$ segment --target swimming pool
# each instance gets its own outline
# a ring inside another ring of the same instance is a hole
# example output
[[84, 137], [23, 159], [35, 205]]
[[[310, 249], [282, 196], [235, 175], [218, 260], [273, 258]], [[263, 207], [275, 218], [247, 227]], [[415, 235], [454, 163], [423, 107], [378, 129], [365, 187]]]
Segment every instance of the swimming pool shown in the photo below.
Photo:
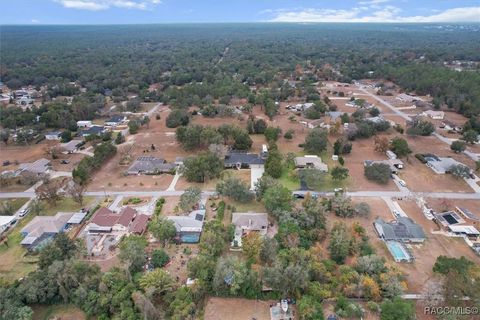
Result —
[[412, 258], [405, 248], [404, 248], [402, 244], [396, 241], [387, 241], [386, 244], [395, 261], [397, 262], [406, 261], [408, 262], [412, 260]]
[[185, 233], [180, 236], [182, 242], [185, 243], [195, 243], [199, 242], [200, 234], [198, 233]]

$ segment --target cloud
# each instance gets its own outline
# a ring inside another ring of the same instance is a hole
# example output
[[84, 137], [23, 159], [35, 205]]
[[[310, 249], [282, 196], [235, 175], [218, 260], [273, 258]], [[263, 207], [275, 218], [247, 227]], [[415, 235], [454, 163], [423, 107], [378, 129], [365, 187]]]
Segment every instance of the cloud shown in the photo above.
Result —
[[358, 2], [358, 4], [363, 5], [376, 5], [392, 1], [390, 0], [371, 0], [369, 1], [364, 1]]
[[59, 3], [66, 8], [73, 9], [87, 10], [94, 11], [105, 10], [111, 8], [134, 9], [145, 10], [152, 6], [160, 4], [162, 0], [53, 0], [58, 3]]
[[35, 19], [31, 19], [31, 21], [30, 22], [35, 24], [41, 22], [39, 20]]
[[[313, 9], [313, 8], [289, 11], [273, 12], [274, 17], [268, 21], [275, 22], [390, 22], [394, 23], [433, 22], [478, 22], [480, 15], [480, 7], [467, 7], [450, 9], [430, 15], [408, 16], [400, 16], [402, 10], [396, 6], [384, 5], [375, 10], [368, 13], [365, 7], [357, 7], [349, 9]], [[383, 0], [374, 0], [368, 2], [378, 2]]]

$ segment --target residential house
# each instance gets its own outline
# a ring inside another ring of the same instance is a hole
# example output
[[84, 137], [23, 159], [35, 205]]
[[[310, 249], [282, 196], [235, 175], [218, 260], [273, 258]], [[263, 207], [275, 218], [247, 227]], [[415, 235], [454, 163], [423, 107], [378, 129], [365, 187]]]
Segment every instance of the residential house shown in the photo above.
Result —
[[77, 121], [77, 127], [80, 128], [88, 128], [92, 126], [92, 121], [88, 120], [80, 120], [82, 121]]
[[105, 126], [115, 127], [125, 123], [126, 119], [127, 119], [126, 116], [122, 115], [114, 115], [109, 119], [105, 121]]
[[16, 220], [16, 216], [14, 215], [10, 216], [2, 215], [0, 217], [0, 235], [7, 230], [8, 230], [9, 227], [15, 224]]
[[401, 101], [403, 102], [412, 103], [416, 101], [422, 101], [424, 100], [419, 97], [415, 96], [413, 96], [403, 93], [402, 93], [398, 95], [397, 94], [396, 99]]
[[426, 163], [426, 165], [432, 169], [435, 173], [440, 174], [445, 174], [450, 172], [450, 168], [455, 165], [464, 165], [452, 158], [444, 157], [439, 157], [432, 155], [430, 155], [425, 157]]
[[34, 100], [30, 96], [26, 95], [28, 96], [23, 96], [19, 98], [18, 97], [15, 102], [18, 106], [19, 105], [23, 107], [26, 107], [32, 104], [33, 104]]
[[176, 167], [176, 165], [172, 163], [168, 163], [163, 159], [158, 158], [150, 156], [143, 156], [136, 159], [133, 163], [128, 169], [126, 173], [129, 175], [137, 175], [141, 174], [152, 175], [164, 173], [170, 173], [174, 171]]
[[478, 241], [480, 234], [480, 233], [474, 226], [468, 225], [450, 225], [446, 228], [452, 233], [459, 236], [464, 236], [468, 238], [469, 240], [474, 241]]
[[87, 129], [81, 131], [80, 134], [84, 138], [89, 136], [92, 135], [100, 135], [106, 132], [106, 129], [102, 126], [92, 126]]
[[146, 228], [149, 218], [150, 217], [142, 217], [144, 214], [139, 214], [136, 210], [130, 207], [124, 207], [118, 214], [105, 207], [101, 207], [93, 216], [85, 229], [89, 233], [112, 233], [112, 232], [124, 234], [128, 234], [140, 231], [143, 232]]
[[253, 166], [264, 166], [265, 161], [260, 155], [256, 154], [237, 152], [230, 152], [225, 156], [224, 161], [224, 168], [236, 168], [238, 169], [243, 168], [250, 168]]
[[199, 242], [201, 233], [203, 229], [203, 222], [205, 218], [205, 209], [194, 210], [186, 216], [167, 216], [167, 219], [173, 222], [175, 226], [177, 233], [177, 238], [179, 242], [186, 243], [195, 243]]
[[62, 143], [60, 146], [62, 153], [66, 154], [70, 154], [76, 152], [80, 146], [84, 145], [84, 141], [80, 140], [72, 140], [66, 143]]
[[299, 169], [310, 168], [316, 169], [321, 171], [324, 172], [328, 172], [328, 168], [327, 164], [323, 163], [321, 158], [315, 155], [306, 155], [302, 157], [297, 157], [294, 159], [295, 167]]
[[455, 207], [455, 212], [456, 212], [464, 216], [467, 220], [471, 221], [474, 225], [480, 224], [480, 216], [479, 216], [476, 214], [475, 214], [468, 209], [461, 207]]
[[51, 164], [50, 160], [43, 158], [37, 160], [32, 163], [24, 163], [20, 164], [19, 169], [19, 173], [27, 172], [36, 174], [41, 175], [39, 174], [44, 174], [49, 172], [51, 168]]
[[447, 120], [443, 120], [442, 124], [438, 127], [440, 128], [449, 131], [462, 132], [463, 128], [462, 126], [456, 124], [451, 121]]
[[47, 140], [60, 140], [62, 132], [58, 131], [53, 131], [45, 134], [46, 141]]
[[374, 223], [375, 229], [380, 238], [386, 241], [394, 240], [395, 241], [408, 242], [421, 243], [425, 241], [426, 237], [422, 227], [414, 222], [410, 218], [404, 217], [398, 217], [397, 220], [390, 222], [385, 222], [382, 218], [377, 218]]
[[234, 239], [232, 246], [237, 247], [242, 247], [242, 237], [252, 232], [256, 232], [263, 236], [267, 234], [269, 222], [268, 221], [268, 213], [242, 213], [234, 212], [232, 215], [232, 224], [235, 226]]
[[442, 111], [431, 110], [427, 110], [422, 113], [423, 116], [430, 117], [431, 119], [438, 120], [443, 120], [445, 115], [446, 114]]
[[50, 241], [54, 239], [57, 234], [65, 231], [69, 220], [73, 217], [75, 213], [69, 212], [59, 212], [53, 216], [35, 216], [21, 231], [22, 236], [24, 237], [20, 244], [30, 250], [39, 249]]

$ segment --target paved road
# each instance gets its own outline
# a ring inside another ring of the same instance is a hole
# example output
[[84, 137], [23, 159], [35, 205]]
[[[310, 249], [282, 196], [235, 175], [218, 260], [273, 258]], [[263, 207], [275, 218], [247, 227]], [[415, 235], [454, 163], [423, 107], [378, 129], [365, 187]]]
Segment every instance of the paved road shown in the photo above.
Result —
[[[362, 86], [357, 84], [358, 89], [374, 99], [380, 102], [384, 105], [390, 109], [396, 114], [408, 121], [412, 118], [388, 102], [378, 96], [375, 95], [369, 92], [363, 87]], [[436, 132], [435, 131], [432, 135], [441, 141], [449, 145], [451, 145], [451, 144], [453, 140], [442, 136]], [[465, 150], [464, 153], [474, 161], [478, 161], [479, 160], [479, 156], [471, 151]]]
[[[353, 197], [407, 197], [412, 196], [416, 197], [435, 198], [460, 199], [480, 199], [480, 194], [475, 193], [433, 192], [418, 192], [414, 193], [402, 191], [356, 191], [352, 192], [347, 192], [347, 195]], [[91, 196], [102, 197], [106, 195], [109, 196], [128, 196], [161, 197], [178, 196], [182, 195], [184, 191], [179, 190], [175, 191], [110, 191], [89, 191], [85, 193], [85, 196]], [[33, 198], [36, 194], [33, 192], [0, 192], [0, 198]], [[334, 194], [333, 192], [322, 193], [314, 192], [309, 192], [313, 194], [316, 193], [321, 195], [330, 196]], [[215, 191], [203, 191], [203, 195], [208, 196], [215, 194]], [[293, 191], [298, 194], [305, 194], [310, 191], [300, 191]]]

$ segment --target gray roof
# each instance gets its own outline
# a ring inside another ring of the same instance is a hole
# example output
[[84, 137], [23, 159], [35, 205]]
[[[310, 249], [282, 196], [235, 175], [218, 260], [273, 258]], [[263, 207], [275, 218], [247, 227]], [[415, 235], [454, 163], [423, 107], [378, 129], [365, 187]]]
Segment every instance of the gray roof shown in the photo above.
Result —
[[427, 161], [427, 165], [432, 168], [435, 172], [442, 174], [448, 172], [453, 165], [464, 165], [452, 158], [446, 157], [439, 157], [435, 158], [431, 157], [425, 157]]
[[268, 213], [240, 213], [236, 212], [232, 214], [232, 223], [237, 227], [250, 230], [260, 230], [268, 228]]
[[41, 158], [32, 163], [26, 163], [20, 164], [19, 168], [23, 171], [27, 171], [35, 173], [42, 173], [46, 172], [47, 169], [49, 169], [50, 163], [49, 159]]
[[70, 152], [76, 149], [78, 145], [82, 143], [84, 141], [80, 140], [72, 140], [66, 143], [61, 144], [61, 148], [65, 150]]
[[206, 212], [203, 208], [199, 210], [195, 210], [191, 212], [186, 216], [167, 216], [166, 218], [174, 222], [177, 232], [201, 232], [203, 228], [203, 222]]
[[74, 213], [72, 217], [66, 222], [69, 224], [80, 224], [83, 220], [87, 214], [87, 212], [76, 212], [78, 213]]
[[461, 207], [457, 207], [457, 210], [461, 212], [464, 216], [472, 220], [479, 221], [480, 221], [480, 217], [473, 213], [469, 210], [466, 208]]
[[124, 121], [125, 117], [126, 116], [120, 115], [114, 115], [109, 119], [104, 122], [107, 123], [120, 123], [120, 122]]
[[94, 135], [102, 133], [104, 131], [104, 127], [102, 126], [93, 126], [85, 130], [81, 131], [81, 135]]
[[297, 167], [309, 167], [309, 166], [322, 171], [328, 171], [328, 167], [327, 164], [323, 163], [321, 158], [317, 156], [309, 155], [301, 157], [296, 157], [294, 160], [296, 168]]
[[265, 160], [261, 158], [258, 154], [244, 153], [235, 153], [233, 152], [226, 155], [224, 161], [225, 165], [235, 165], [239, 163], [241, 164], [245, 164], [249, 165], [254, 164], [264, 164]]
[[167, 163], [164, 159], [148, 156], [149, 157], [141, 157], [137, 158], [127, 171], [128, 174], [138, 174], [143, 173], [148, 174], [152, 174], [172, 171], [177, 165], [171, 163]]
[[386, 222], [379, 218], [375, 220], [375, 226], [378, 232], [382, 235], [385, 240], [399, 240], [401, 241], [413, 239], [425, 239], [425, 235], [422, 227], [417, 224], [407, 217], [398, 217], [396, 221], [390, 222]]
[[[37, 216], [32, 219], [20, 232], [25, 235], [26, 238], [36, 238], [40, 237], [43, 233], [59, 233], [63, 229], [74, 213], [63, 212], [59, 212], [54, 216]], [[23, 242], [21, 244], [29, 244]], [[26, 241], [28, 239], [23, 239]]]

